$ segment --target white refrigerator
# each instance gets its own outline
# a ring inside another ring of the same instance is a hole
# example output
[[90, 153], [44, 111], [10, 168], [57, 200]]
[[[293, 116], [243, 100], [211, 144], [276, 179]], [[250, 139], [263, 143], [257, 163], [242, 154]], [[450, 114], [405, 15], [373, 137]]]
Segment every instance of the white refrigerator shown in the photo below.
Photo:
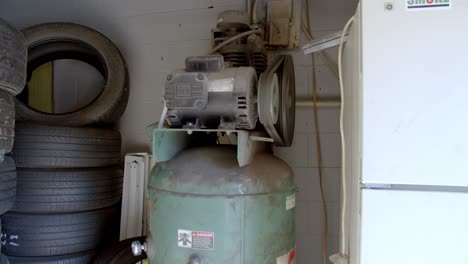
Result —
[[468, 263], [468, 0], [361, 0], [344, 54], [345, 94], [345, 127], [346, 156], [345, 161], [347, 185], [347, 226], [346, 238], [349, 243], [350, 264], [431, 264]]

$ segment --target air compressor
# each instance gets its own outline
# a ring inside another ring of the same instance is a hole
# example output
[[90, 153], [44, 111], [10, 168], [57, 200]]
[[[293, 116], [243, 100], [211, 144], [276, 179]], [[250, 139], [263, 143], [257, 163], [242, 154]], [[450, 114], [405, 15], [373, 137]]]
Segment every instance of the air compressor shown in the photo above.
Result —
[[[176, 71], [167, 76], [164, 91], [164, 109], [159, 123], [149, 127], [152, 136], [153, 154], [157, 162], [152, 171], [147, 187], [148, 227], [149, 232], [145, 244], [135, 240], [132, 246], [133, 254], [138, 255], [145, 251], [150, 264], [295, 264], [296, 247], [295, 243], [296, 187], [292, 170], [285, 162], [273, 155], [273, 145], [280, 147], [290, 146], [293, 142], [295, 114], [295, 86], [293, 62], [291, 55], [277, 55], [267, 64], [262, 47], [248, 44], [258, 36], [254, 35], [224, 46], [213, 55], [186, 58], [185, 69]], [[230, 29], [225, 23], [218, 27], [229, 32], [250, 30], [247, 25], [240, 23], [230, 23]], [[240, 60], [241, 54], [254, 59]], [[228, 49], [237, 49], [236, 57]]]

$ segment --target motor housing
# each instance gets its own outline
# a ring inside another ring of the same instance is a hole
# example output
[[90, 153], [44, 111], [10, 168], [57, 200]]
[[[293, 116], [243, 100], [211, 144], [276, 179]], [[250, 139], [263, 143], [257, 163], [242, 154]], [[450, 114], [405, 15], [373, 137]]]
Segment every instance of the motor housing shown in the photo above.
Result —
[[175, 72], [168, 76], [166, 81], [164, 99], [168, 110], [166, 119], [172, 128], [190, 128], [235, 129], [251, 130], [255, 128], [258, 119], [257, 106], [257, 77], [255, 69], [251, 67], [230, 67], [224, 64], [223, 56], [218, 55], [199, 57], [191, 57], [186, 60], [186, 68]]

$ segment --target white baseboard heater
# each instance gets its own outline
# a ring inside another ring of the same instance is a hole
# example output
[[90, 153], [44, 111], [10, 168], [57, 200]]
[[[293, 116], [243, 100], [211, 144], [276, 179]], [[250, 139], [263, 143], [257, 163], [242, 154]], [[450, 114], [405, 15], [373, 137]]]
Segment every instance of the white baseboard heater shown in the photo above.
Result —
[[120, 239], [121, 240], [134, 237], [146, 235], [147, 229], [147, 222], [146, 197], [146, 187], [151, 170], [155, 163], [155, 162], [151, 155], [144, 153], [131, 153], [126, 155], [125, 160], [124, 181], [123, 186], [122, 209], [121, 216]]

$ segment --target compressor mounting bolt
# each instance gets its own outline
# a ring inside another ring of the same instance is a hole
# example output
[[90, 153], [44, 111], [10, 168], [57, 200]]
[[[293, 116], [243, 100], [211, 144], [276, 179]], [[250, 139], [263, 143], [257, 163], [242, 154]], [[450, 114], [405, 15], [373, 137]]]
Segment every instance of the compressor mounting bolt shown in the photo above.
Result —
[[197, 77], [198, 80], [204, 80], [204, 78], [203, 74], [198, 74]]
[[172, 80], [173, 76], [171, 75], [167, 75], [167, 80], [170, 81]]

